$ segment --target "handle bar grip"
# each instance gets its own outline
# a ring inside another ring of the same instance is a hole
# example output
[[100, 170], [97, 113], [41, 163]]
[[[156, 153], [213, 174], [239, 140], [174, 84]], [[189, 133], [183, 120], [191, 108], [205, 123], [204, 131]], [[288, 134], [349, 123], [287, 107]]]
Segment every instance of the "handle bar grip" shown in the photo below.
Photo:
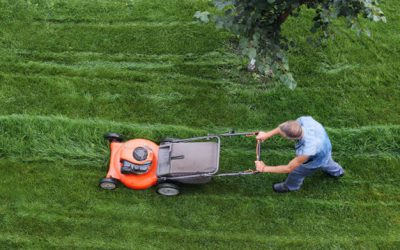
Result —
[[253, 136], [257, 136], [259, 133], [259, 131], [254, 132], [246, 133], [245, 132], [245, 136], [249, 137]]

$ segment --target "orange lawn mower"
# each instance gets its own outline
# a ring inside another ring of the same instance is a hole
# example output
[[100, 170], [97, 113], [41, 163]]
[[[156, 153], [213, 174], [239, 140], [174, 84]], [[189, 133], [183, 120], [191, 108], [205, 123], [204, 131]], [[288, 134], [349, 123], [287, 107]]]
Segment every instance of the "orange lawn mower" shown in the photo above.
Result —
[[[243, 133], [236, 133], [233, 131], [222, 134], [217, 134], [184, 139], [165, 139], [158, 145], [150, 140], [142, 139], [132, 139], [124, 142], [123, 138], [120, 134], [114, 133], [108, 133], [103, 137], [109, 142], [110, 150], [110, 159], [108, 172], [106, 178], [102, 178], [99, 184], [102, 189], [111, 190], [117, 188], [117, 182], [120, 182], [129, 188], [139, 190], [147, 189], [155, 185], [157, 193], [166, 196], [174, 196], [180, 194], [179, 183], [190, 184], [201, 184], [210, 182], [213, 176], [230, 176], [249, 175], [259, 173], [253, 170], [230, 173], [217, 173], [219, 169], [219, 165], [221, 137], [244, 136], [255, 136], [259, 132]], [[260, 141], [257, 141], [256, 152], [256, 159], [260, 161]]]

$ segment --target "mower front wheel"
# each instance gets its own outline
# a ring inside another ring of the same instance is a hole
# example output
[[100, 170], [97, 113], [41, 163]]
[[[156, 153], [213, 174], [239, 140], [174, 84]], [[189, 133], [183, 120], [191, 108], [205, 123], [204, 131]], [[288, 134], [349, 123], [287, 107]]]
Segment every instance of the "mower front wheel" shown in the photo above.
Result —
[[103, 189], [108, 190], [112, 190], [116, 188], [117, 187], [117, 183], [115, 179], [109, 178], [102, 178], [99, 183], [99, 186]]
[[162, 183], [157, 185], [157, 193], [164, 196], [175, 196], [179, 194], [180, 192], [179, 187], [176, 185], [172, 183]]

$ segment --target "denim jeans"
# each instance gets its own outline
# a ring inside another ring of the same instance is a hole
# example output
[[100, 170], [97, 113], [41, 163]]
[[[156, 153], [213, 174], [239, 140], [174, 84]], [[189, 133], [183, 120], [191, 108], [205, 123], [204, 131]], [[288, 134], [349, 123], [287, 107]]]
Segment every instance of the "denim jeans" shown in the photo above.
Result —
[[294, 190], [299, 190], [301, 186], [303, 183], [305, 177], [309, 176], [315, 172], [317, 170], [321, 170], [333, 176], [338, 176], [344, 173], [344, 171], [342, 167], [330, 157], [326, 163], [321, 166], [317, 168], [307, 168], [303, 166], [305, 165], [301, 165], [293, 171], [288, 175], [286, 181], [285, 179], [285, 183], [289, 189], [289, 190], [293, 191]]

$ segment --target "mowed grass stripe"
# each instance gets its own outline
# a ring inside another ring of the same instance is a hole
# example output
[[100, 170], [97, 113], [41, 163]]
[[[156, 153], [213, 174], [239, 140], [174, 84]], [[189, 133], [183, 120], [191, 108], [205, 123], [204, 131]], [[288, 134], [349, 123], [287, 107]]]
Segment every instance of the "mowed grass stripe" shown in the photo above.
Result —
[[[231, 70], [236, 67], [245, 67], [240, 62], [239, 58], [235, 58], [232, 54], [212, 52], [196, 57], [191, 54], [185, 55], [134, 55], [130, 56], [102, 54], [98, 53], [62, 53], [34, 52], [28, 53], [15, 50], [15, 56], [5, 55], [2, 59], [6, 64], [1, 66], [4, 68], [13, 67], [12, 65], [30, 68], [34, 66], [41, 67], [46, 67], [53, 66], [55, 69], [59, 67], [69, 67], [77, 69], [89, 69], [94, 70], [99, 67], [110, 67], [116, 70], [129, 69], [146, 71], [161, 69], [172, 71], [179, 72], [186, 68], [185, 74], [195, 74], [199, 71], [207, 74], [203, 77], [208, 78], [210, 74], [215, 78], [232, 78], [232, 80], [241, 82], [247, 85], [250, 83], [241, 81], [234, 75], [227, 75], [223, 72], [221, 67]], [[380, 75], [376, 74], [374, 78], [359, 82], [356, 86], [348, 83], [363, 75], [371, 74], [373, 71], [379, 73], [386, 65], [375, 65], [365, 66], [361, 69], [353, 69], [344, 72], [341, 70], [335, 71], [332, 75], [327, 74], [325, 81], [331, 82], [335, 79], [341, 78], [340, 82], [337, 83], [335, 88], [343, 90], [360, 88], [373, 88], [372, 91], [381, 88], [400, 88], [399, 82], [387, 81], [388, 77], [392, 79], [392, 75]], [[303, 89], [316, 89], [325, 90], [327, 86], [322, 87], [321, 84], [299, 86]], [[248, 76], [245, 80], [252, 80]], [[14, 53], [12, 49], [8, 53]], [[155, 71], [159, 73], [163, 73], [163, 71]], [[344, 82], [343, 75], [345, 76]]]
[[[29, 62], [29, 69], [33, 61], [39, 65], [44, 64], [58, 66], [68, 65], [73, 66], [85, 65], [89, 60], [93, 66], [101, 66], [102, 63], [115, 65], [116, 70], [120, 69], [130, 63], [142, 65], [142, 68], [146, 69], [146, 63], [150, 63], [148, 67], [153, 67], [150, 65], [162, 63], [175, 66], [170, 69], [181, 73], [184, 67], [187, 74], [198, 74], [199, 70], [206, 76], [229, 78], [232, 82], [239, 82], [240, 85], [245, 84], [247, 89], [255, 85], [260, 86], [254, 80], [248, 77], [244, 79], [238, 79], [235, 74], [225, 74], [234, 68], [245, 66], [241, 62], [238, 57], [231, 53], [219, 52], [212, 52], [201, 55], [188, 54], [184, 55], [171, 55], [119, 54], [109, 54], [85, 52], [60, 52], [60, 53], [41, 51], [11, 50], [3, 50], [1, 60], [10, 64], [20, 63], [24, 64]], [[308, 89], [324, 91], [339, 91], [354, 90], [375, 92], [379, 89], [394, 88], [399, 88], [395, 80], [397, 77], [394, 72], [388, 74], [385, 70], [388, 64], [377, 64], [365, 65], [357, 64], [356, 68], [344, 63], [340, 63], [336, 66], [332, 66], [332, 73], [327, 74], [326, 70], [320, 71], [321, 67], [327, 67], [325, 62], [321, 62], [313, 66], [313, 75], [320, 75], [324, 78], [321, 82], [302, 83], [299, 88], [308, 90]], [[192, 69], [188, 66], [193, 65]], [[371, 77], [364, 77], [370, 75]]]
[[207, 64], [216, 63], [220, 64], [224, 63], [228, 64], [229, 63], [236, 64], [240, 63], [240, 59], [234, 54], [230, 52], [222, 52], [214, 51], [201, 54], [195, 54], [191, 53], [185, 54], [165, 54], [157, 55], [135, 53], [133, 54], [126, 53], [112, 54], [88, 52], [54, 52], [30, 50], [8, 49], [2, 48], [0, 52], [2, 56], [0, 60], [7, 62], [25, 62], [30, 61], [63, 63], [64, 64], [72, 64], [91, 61], [120, 62], [122, 63], [127, 62], [146, 62], [153, 63], [157, 62], [159, 63], [163, 62], [170, 63], [180, 63], [184, 62], [186, 63]]
[[[90, 26], [70, 25], [66, 24], [62, 25], [49, 25], [35, 24], [27, 25], [23, 23], [6, 26], [3, 32], [8, 33], [7, 42], [11, 44], [12, 48], [31, 50], [50, 51], [55, 52], [68, 51], [81, 52], [122, 53], [159, 54], [171, 54], [204, 53], [217, 50], [224, 47], [224, 42], [228, 35], [223, 32], [216, 32], [214, 25], [209, 25], [203, 26], [199, 24], [160, 26], [141, 26], [139, 25], [130, 27], [122, 26]], [[20, 30], [16, 33], [12, 30]]]
[[[170, 74], [182, 74], [193, 77], [194, 76], [217, 81], [222, 83], [224, 78], [229, 79], [231, 84], [236, 81], [239, 86], [244, 86], [248, 89], [255, 88], [253, 87], [262, 85], [250, 77], [250, 74], [246, 74], [240, 79], [234, 74], [225, 74], [235, 68], [240, 68], [243, 66], [238, 58], [231, 54], [216, 52], [210, 52], [196, 57], [192, 54], [182, 55], [125, 55], [121, 54], [115, 55], [96, 53], [72, 53], [32, 52], [7, 50], [9, 51], [3, 51], [4, 56], [0, 60], [2, 61], [1, 68], [3, 72], [20, 72], [33, 74], [37, 73], [68, 76], [75, 72], [75, 75], [89, 75], [93, 77], [98, 73], [98, 69], [103, 70], [107, 70], [107, 74], [103, 74], [105, 78], [116, 78], [119, 74], [126, 76], [127, 72], [134, 74], [161, 75], [166, 78]], [[375, 72], [380, 72], [386, 65], [373, 65], [360, 69], [356, 69], [346, 72], [338, 71], [330, 76], [325, 74], [325, 80], [321, 83], [310, 85], [303, 85], [299, 87], [304, 91], [308, 90], [313, 91], [333, 91], [336, 95], [348, 91], [357, 91], [369, 92], [367, 97], [378, 94], [387, 89], [400, 89], [399, 83], [388, 79], [393, 79], [392, 74], [381, 77], [377, 75], [373, 79], [361, 77]], [[325, 85], [328, 82], [333, 82], [337, 79], [335, 89]], [[387, 95], [393, 99], [398, 95]], [[356, 85], [348, 83], [358, 81]]]
[[[33, 51], [5, 49], [0, 50], [1, 56], [0, 61], [5, 64], [1, 66], [6, 68], [6, 64], [19, 65], [27, 65], [34, 63], [40, 65], [69, 66], [70, 67], [85, 66], [89, 68], [94, 68], [104, 66], [110, 66], [117, 69], [123, 69], [129, 66], [140, 68], [147, 69], [147, 65], [156, 65], [173, 66], [191, 65], [199, 67], [210, 66], [219, 66], [228, 65], [232, 67], [241, 65], [238, 57], [232, 54], [228, 53], [213, 51], [198, 55], [190, 53], [182, 55], [167, 54], [159, 55], [133, 54], [109, 54], [85, 52], [72, 52], [60, 53]], [[212, 72], [219, 73], [219, 77], [224, 76], [218, 70], [218, 68], [213, 68]]]
[[[251, 95], [257, 91], [265, 95], [274, 93], [273, 89], [267, 89], [262, 84], [252, 81], [244, 83], [236, 82], [236, 79], [228, 75], [223, 75], [222, 69], [230, 70], [234, 66], [233, 62], [216, 61], [202, 62], [168, 61], [157, 62], [156, 60], [146, 61], [142, 59], [138, 61], [122, 61], [118, 62], [108, 61], [92, 61], [72, 62], [33, 61], [29, 60], [16, 62], [0, 62], [0, 72], [18, 76], [22, 74], [27, 77], [46, 77], [50, 76], [59, 77], [65, 76], [66, 77], [77, 76], [79, 77], [112, 79], [129, 80], [135, 80], [135, 76], [139, 75], [150, 79], [179, 77], [193, 80], [213, 83], [222, 87], [227, 84], [232, 88], [246, 87], [242, 94], [246, 99], [250, 99]], [[316, 86], [312, 87], [301, 87], [294, 91], [308, 92], [312, 93], [324, 91], [329, 91], [339, 98], [346, 97], [346, 91], [361, 92], [368, 98], [386, 93], [388, 98], [400, 99], [397, 94], [392, 94], [391, 91], [400, 91], [400, 85], [386, 86], [379, 86], [380, 82], [376, 80], [375, 84], [367, 83], [354, 86], [349, 85], [336, 88]], [[292, 94], [293, 91], [285, 91]]]
[[180, 25], [184, 26], [188, 25], [190, 26], [199, 24], [199, 22], [194, 20], [192, 21], [154, 21], [150, 22], [142, 21], [126, 21], [122, 22], [114, 21], [108, 21], [86, 22], [82, 21], [80, 22], [57, 20], [36, 20], [31, 23], [36, 26], [41, 26], [45, 25], [50, 26], [60, 27], [68, 25], [79, 27], [86, 27], [90, 28], [97, 27], [127, 27], [127, 28], [136, 26], [143, 27], [150, 27], [159, 26], [163, 27], [170, 26], [180, 26]]
[[176, 236], [174, 231], [170, 233], [150, 232], [138, 232], [143, 236], [147, 236], [153, 240], [141, 243], [141, 239], [135, 242], [126, 242], [122, 245], [119, 241], [113, 242], [112, 239], [107, 240], [101, 239], [83, 239], [71, 236], [65, 237], [61, 240], [57, 237], [46, 237], [46, 242], [40, 237], [31, 237], [14, 234], [7, 234], [0, 236], [0, 241], [3, 246], [10, 248], [33, 248], [31, 247], [42, 248], [55, 247], [58, 249], [83, 248], [88, 249], [130, 249], [138, 247], [151, 249], [155, 248], [170, 249], [183, 249], [182, 244], [190, 245], [191, 249], [200, 249], [217, 247], [224, 248], [232, 248], [239, 247], [242, 249], [252, 249], [255, 247], [282, 248], [301, 247], [306, 248], [311, 244], [314, 246], [324, 248], [335, 247], [350, 248], [356, 245], [362, 247], [386, 247], [394, 249], [399, 245], [399, 241], [394, 237], [372, 237], [365, 238], [361, 237], [343, 238], [343, 237], [332, 239], [315, 239], [294, 238], [283, 240], [279, 237], [271, 237], [269, 236], [257, 237], [244, 241], [230, 238], [226, 239], [214, 239], [217, 237], [203, 237], [203, 235], [199, 235], [195, 237], [184, 234]]
[[[185, 77], [169, 78], [161, 78], [145, 84], [137, 81], [131, 83], [115, 81], [97, 81], [89, 78], [84, 81], [80, 78], [54, 80], [47, 78], [27, 78], [22, 75], [13, 80], [8, 77], [2, 78], [7, 84], [0, 87], [1, 99], [10, 105], [3, 106], [2, 113], [14, 113], [18, 110], [25, 110], [25, 112], [34, 113], [43, 115], [47, 109], [47, 114], [56, 113], [77, 117], [86, 113], [93, 117], [107, 117], [114, 120], [127, 120], [132, 121], [150, 118], [157, 123], [175, 123], [177, 117], [186, 121], [195, 119], [187, 117], [196, 115], [196, 113], [185, 112], [181, 104], [187, 106], [193, 106], [193, 99], [198, 107], [210, 105], [204, 97], [214, 101], [213, 116], [218, 115], [217, 120], [226, 119], [229, 113], [223, 114], [217, 109], [224, 103], [228, 103], [227, 97], [222, 98], [209, 87], [217, 84], [203, 80], [185, 79]], [[195, 118], [196, 122], [209, 126], [211, 121], [207, 120], [210, 109], [202, 109], [197, 112], [204, 118]], [[157, 113], [164, 113], [162, 117], [155, 115]], [[104, 71], [99, 71], [99, 74], [104, 74]], [[141, 77], [139, 74], [133, 77]], [[26, 93], [21, 96], [21, 92]], [[34, 105], [29, 105], [33, 101]]]
[[[78, 218], [87, 217], [86, 213], [100, 214], [104, 217], [113, 210], [122, 211], [124, 206], [132, 206], [132, 209], [137, 210], [137, 215], [132, 215], [132, 219], [142, 221], [150, 220], [156, 222], [157, 218], [154, 213], [158, 211], [154, 209], [147, 210], [146, 206], [153, 207], [159, 202], [160, 196], [155, 196], [152, 191], [134, 191], [123, 188], [119, 189], [115, 192], [102, 192], [98, 193], [97, 182], [99, 175], [105, 174], [105, 169], [102, 171], [89, 167], [61, 165], [57, 163], [52, 167], [54, 163], [43, 163], [35, 164], [23, 163], [25, 169], [25, 174], [21, 176], [21, 170], [17, 167], [8, 170], [10, 177], [14, 177], [14, 182], [10, 179], [3, 181], [6, 186], [16, 186], [13, 190], [14, 196], [8, 191], [2, 192], [2, 199], [5, 201], [24, 198], [20, 200], [30, 203], [39, 210], [46, 206], [48, 211], [56, 212], [65, 209], [72, 209], [71, 213], [75, 213]], [[266, 187], [274, 178], [268, 175], [238, 178], [219, 178], [207, 185], [183, 187], [185, 195], [175, 199], [164, 200], [163, 211], [169, 211], [173, 214], [174, 206], [166, 208], [177, 202], [181, 206], [192, 206], [193, 199], [199, 204], [206, 205], [211, 200], [223, 207], [230, 203], [236, 206], [245, 206], [248, 215], [255, 213], [247, 210], [252, 210], [248, 206], [259, 206], [264, 207], [265, 211], [272, 208], [275, 213], [282, 213], [286, 211], [274, 210], [274, 208], [280, 207], [279, 203], [291, 203], [286, 205], [289, 210], [293, 210], [300, 204], [304, 204], [306, 209], [352, 210], [357, 209], [356, 204], [370, 206], [375, 200], [376, 206], [387, 207], [396, 211], [395, 203], [399, 202], [396, 192], [391, 192], [384, 195], [377, 195], [378, 191], [382, 191], [389, 188], [371, 183], [370, 188], [360, 188], [356, 185], [349, 189], [349, 183], [343, 182], [337, 182], [317, 175], [312, 180], [306, 181], [305, 186], [306, 192], [299, 192], [285, 196], [273, 194], [272, 190]], [[62, 198], [67, 190], [74, 189], [81, 186], [81, 191], [75, 194], [71, 194], [71, 199], [79, 199], [71, 204]], [[25, 197], [23, 189], [34, 187], [29, 197]], [[22, 163], [4, 162], [2, 166], [18, 166]], [[46, 200], [50, 201], [51, 206], [41, 204]], [[169, 220], [166, 216], [158, 221]], [[249, 191], [255, 187], [259, 187], [258, 190]], [[47, 195], [43, 193], [43, 189], [48, 190]], [[112, 197], [112, 204], [106, 197]], [[301, 200], [293, 200], [294, 195]], [[280, 215], [272, 218], [282, 218]], [[41, 176], [34, 174], [41, 172]], [[394, 190], [399, 188], [393, 185]], [[226, 182], [222, 180], [235, 180]], [[101, 203], [101, 207], [95, 207]], [[54, 189], [57, 185], [60, 188]]]
[[[223, 223], [223, 220], [229, 218], [219, 218], [213, 223], [205, 222], [202, 226], [198, 225], [198, 231], [188, 230], [187, 226], [179, 226], [183, 220], [174, 221], [177, 214], [170, 210], [171, 220], [170, 224], [164, 219], [157, 220], [153, 217], [146, 220], [134, 215], [124, 220], [122, 216], [117, 214], [111, 210], [106, 214], [99, 213], [98, 218], [91, 214], [81, 214], [82, 218], [70, 213], [63, 216], [65, 209], [58, 210], [58, 213], [53, 215], [51, 210], [41, 214], [35, 211], [31, 215], [29, 208], [18, 208], [17, 213], [15, 217], [16, 225], [20, 225], [23, 220], [30, 223], [34, 223], [39, 227], [45, 227], [57, 229], [62, 228], [69, 234], [74, 235], [75, 228], [80, 228], [88, 230], [95, 228], [102, 228], [109, 224], [111, 219], [116, 223], [121, 230], [128, 230], [130, 227], [132, 231], [142, 230], [146, 232], [163, 233], [175, 233], [190, 236], [216, 237], [220, 239], [246, 239], [252, 236], [258, 238], [257, 241], [266, 236], [256, 230], [271, 230], [272, 228], [263, 227], [261, 223], [255, 223], [255, 218], [247, 219], [251, 222], [259, 227], [253, 229], [245, 226], [240, 230], [236, 222], [225, 222], [231, 226], [230, 233], [221, 233], [217, 231], [218, 224]], [[321, 212], [343, 214], [337, 216], [337, 220], [344, 222], [348, 216], [352, 216], [351, 221], [364, 221], [363, 216], [371, 216], [371, 213], [353, 214], [362, 207], [349, 207], [345, 205], [341, 205], [328, 210], [323, 206], [319, 207]], [[370, 220], [368, 224], [376, 229], [383, 229], [383, 222], [391, 223], [390, 219], [395, 217], [395, 208], [388, 209], [382, 205], [374, 207], [364, 208], [364, 210], [372, 210], [374, 211], [381, 210], [374, 215], [382, 218]], [[314, 220], [304, 223], [303, 227], [310, 228], [314, 222], [318, 228], [313, 229], [312, 231], [323, 230], [320, 236], [329, 236], [328, 229], [335, 230], [340, 228], [324, 227], [316, 222], [324, 216], [318, 214]], [[265, 212], [267, 208], [273, 211], [269, 213], [269, 223], [274, 224], [280, 222], [276, 219], [270, 217], [274, 216], [284, 216], [283, 213], [274, 214], [275, 208], [270, 206], [260, 210], [259, 207], [254, 207], [254, 202], [250, 202], [248, 206], [259, 210], [262, 215], [266, 216]], [[377, 233], [378, 237], [389, 239], [393, 239], [396, 235], [387, 230]], [[352, 230], [357, 230], [357, 225], [346, 225], [340, 236], [344, 236]], [[128, 204], [118, 211], [129, 211], [136, 210], [135, 206], [129, 206]], [[293, 220], [293, 226], [300, 229], [302, 219]], [[358, 232], [353, 231], [352, 235], [360, 237], [364, 236], [361, 228]], [[39, 234], [34, 232], [29, 231], [35, 228], [25, 228], [29, 230], [20, 233], [28, 233], [33, 236]], [[327, 224], [335, 221], [334, 216], [329, 216], [329, 218], [325, 218]], [[106, 232], [91, 237], [109, 237]], [[206, 203], [196, 200], [192, 201], [203, 207]], [[258, 217], [256, 213], [248, 213], [248, 216]], [[279, 236], [272, 231], [269, 235], [275, 237]], [[301, 236], [298, 234], [288, 233], [288, 236]], [[276, 230], [282, 230], [281, 226], [276, 225]], [[292, 206], [288, 206], [288, 211], [293, 210]], [[245, 219], [245, 216], [241, 216], [237, 219]], [[217, 200], [218, 204], [219, 209], [221, 200]], [[139, 208], [136, 213], [143, 213]], [[198, 211], [194, 210], [194, 214], [198, 214]], [[205, 219], [211, 216], [204, 215]], [[250, 211], [241, 207], [246, 212]], [[115, 218], [110, 218], [111, 214]], [[51, 235], [51, 231], [46, 233]], [[181, 207], [187, 207], [185, 204]]]
[[202, 0], [155, 0], [151, 1], [137, 0], [87, 0], [83, 1], [73, 0], [65, 0], [43, 1], [28, 2], [21, 0], [14, 0], [12, 1], [4, 1], [0, 3], [0, 12], [5, 20], [37, 20], [51, 22], [72, 22], [76, 23], [85, 22], [130, 22], [134, 21], [153, 22], [162, 20], [167, 21], [184, 21], [193, 20], [194, 13], [198, 10], [211, 10], [212, 8], [208, 1]]
[[[335, 239], [342, 239], [347, 237], [363, 239], [368, 231], [372, 228], [376, 233], [371, 243], [381, 239], [389, 241], [394, 240], [399, 230], [397, 206], [399, 200], [393, 199], [399, 191], [397, 185], [392, 186], [398, 191], [389, 195], [376, 195], [386, 189], [350, 187], [347, 183], [330, 181], [326, 182], [317, 182], [323, 176], [317, 176], [311, 181], [316, 184], [312, 189], [309, 182], [305, 183], [306, 192], [302, 191], [286, 195], [275, 194], [268, 187], [273, 178], [267, 175], [259, 175], [252, 178], [236, 178], [231, 182], [223, 182], [219, 179], [207, 185], [183, 187], [184, 194], [170, 199], [156, 195], [152, 190], [136, 191], [121, 188], [112, 192], [100, 191], [97, 186], [97, 180], [102, 172], [91, 167], [71, 166], [53, 163], [24, 164], [23, 175], [19, 168], [20, 162], [9, 162], [1, 161], [0, 171], [10, 177], [2, 180], [2, 187], [13, 187], [12, 193], [10, 188], [0, 191], [0, 196], [3, 201], [0, 214], [4, 222], [1, 231], [6, 234], [10, 232], [19, 235], [28, 235], [33, 238], [38, 237], [53, 237], [64, 231], [64, 237], [76, 237], [82, 230], [88, 232], [85, 238], [93, 240], [117, 238], [136, 230], [147, 232], [184, 235], [188, 237], [214, 239], [215, 241], [253, 239], [245, 242], [253, 244], [261, 240], [281, 241], [283, 234], [292, 239], [304, 238], [304, 244], [311, 244], [309, 235], [318, 234], [318, 243], [335, 232]], [[220, 233], [221, 225], [230, 229]], [[130, 237], [126, 237], [127, 244], [134, 240]], [[100, 230], [107, 225], [108, 230]], [[289, 222], [292, 229], [286, 228]]]
[[[1, 60], [8, 64], [23, 63], [30, 63], [28, 68], [32, 67], [31, 63], [35, 62], [39, 65], [45, 63], [48, 65], [61, 66], [77, 66], [88, 65], [90, 60], [90, 66], [98, 66], [110, 64], [116, 68], [122, 68], [127, 65], [132, 64], [142, 65], [143, 70], [146, 70], [146, 63], [150, 64], [147, 68], [151, 68], [151, 65], [160, 63], [169, 65], [173, 64], [176, 68], [170, 69], [180, 72], [183, 65], [187, 67], [192, 64], [195, 68], [185, 73], [192, 74], [196, 74], [199, 70], [202, 74], [206, 73], [205, 77], [209, 76], [229, 78], [242, 84], [249, 85], [254, 85], [254, 81], [249, 77], [242, 79], [238, 78], [235, 74], [226, 74], [226, 72], [233, 73], [231, 69], [245, 66], [238, 57], [233, 54], [224, 52], [211, 52], [200, 55], [195, 55], [190, 53], [185, 55], [157, 55], [135, 54], [111, 54], [84, 52], [60, 52], [60, 53], [40, 51], [14, 50], [3, 50]], [[395, 62], [390, 64], [394, 71], [387, 72], [388, 64], [384, 63], [365, 65], [360, 64], [350, 65], [346, 63], [340, 62], [335, 65], [329, 65], [323, 60], [315, 60], [318, 61], [317, 65], [312, 65], [313, 71], [306, 74], [320, 75], [324, 77], [323, 81], [315, 82], [319, 77], [302, 82], [299, 87], [303, 89], [318, 89], [322, 91], [328, 88], [327, 83], [335, 82], [335, 89], [348, 90], [371, 88], [371, 93], [381, 88], [400, 88], [398, 81], [392, 81], [398, 77], [395, 70]], [[212, 66], [205, 71], [201, 69], [207, 66]], [[221, 71], [221, 66], [225, 67], [227, 71]], [[138, 65], [135, 69], [141, 69]]]
[[66, 76], [97, 77], [101, 77], [107, 79], [135, 80], [137, 77], [139, 81], [147, 77], [147, 79], [156, 78], [167, 78], [178, 77], [181, 75], [187, 79], [194, 79], [197, 81], [202, 81], [213, 80], [217, 83], [223, 83], [224, 79], [221, 77], [221, 73], [217, 70], [229, 67], [226, 63], [222, 62], [206, 63], [187, 63], [183, 62], [179, 63], [167, 62], [160, 63], [160, 62], [143, 63], [139, 62], [121, 62], [117, 63], [100, 61], [91, 63], [64, 64], [49, 62], [31, 62], [21, 63], [0, 62], [0, 72], [16, 74], [47, 76], [51, 75], [56, 76]]
[[[141, 71], [100, 68], [96, 70], [76, 70], [65, 67], [42, 66], [38, 68], [34, 62], [30, 70], [22, 66], [18, 67], [9, 66], [8, 71], [19, 69], [18, 76], [12, 73], [0, 74], [0, 81], [4, 83], [0, 88], [1, 99], [10, 105], [0, 107], [1, 114], [24, 113], [42, 115], [59, 114], [76, 117], [94, 117], [139, 123], [147, 122], [154, 123], [181, 124], [203, 128], [218, 127], [244, 128], [260, 130], [277, 125], [286, 120], [294, 119], [305, 114], [311, 115], [327, 127], [345, 127], [384, 124], [396, 124], [400, 117], [400, 89], [386, 88], [377, 88], [371, 93], [368, 88], [357, 90], [330, 89], [330, 97], [321, 94], [321, 89], [298, 89], [294, 91], [283, 88], [272, 91], [263, 91], [262, 86], [255, 86], [244, 89], [243, 85], [232, 83], [229, 79], [221, 80], [205, 79], [188, 75], [172, 73], [163, 75], [155, 73], [145, 73]], [[81, 109], [67, 109], [78, 105]], [[155, 116], [154, 113], [162, 113], [164, 116]], [[196, 112], [185, 112], [188, 110], [196, 110]], [[325, 110], [323, 113], [319, 112], [321, 108]]]

